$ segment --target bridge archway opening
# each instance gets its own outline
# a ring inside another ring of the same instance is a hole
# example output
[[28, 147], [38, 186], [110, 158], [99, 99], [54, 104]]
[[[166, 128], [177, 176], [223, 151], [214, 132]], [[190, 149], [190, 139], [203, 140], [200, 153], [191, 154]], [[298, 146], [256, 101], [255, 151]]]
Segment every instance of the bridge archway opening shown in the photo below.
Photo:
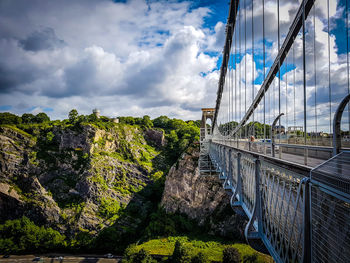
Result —
[[206, 134], [210, 134], [208, 135], [212, 134], [212, 122], [213, 122], [212, 118], [207, 118], [206, 121], [205, 126], [206, 130]]
[[205, 138], [205, 136], [213, 134], [212, 133], [212, 124], [214, 119], [215, 109], [213, 108], [202, 108], [202, 112], [201, 131], [201, 140]]

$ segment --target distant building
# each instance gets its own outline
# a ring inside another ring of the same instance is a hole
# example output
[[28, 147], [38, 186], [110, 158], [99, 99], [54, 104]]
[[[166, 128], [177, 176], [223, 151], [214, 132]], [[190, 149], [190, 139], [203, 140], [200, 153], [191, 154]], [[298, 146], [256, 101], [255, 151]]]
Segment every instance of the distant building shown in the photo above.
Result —
[[274, 130], [278, 133], [284, 133], [285, 131], [285, 127], [281, 125], [279, 126], [280, 125], [276, 125], [275, 127], [274, 125]]
[[303, 132], [303, 127], [301, 126], [289, 126], [288, 129], [289, 134], [290, 133], [294, 133], [298, 131]]
[[100, 118], [100, 110], [96, 108], [94, 109], [93, 110], [93, 114], [98, 118]]
[[115, 123], [119, 123], [119, 118], [112, 118], [112, 121]]

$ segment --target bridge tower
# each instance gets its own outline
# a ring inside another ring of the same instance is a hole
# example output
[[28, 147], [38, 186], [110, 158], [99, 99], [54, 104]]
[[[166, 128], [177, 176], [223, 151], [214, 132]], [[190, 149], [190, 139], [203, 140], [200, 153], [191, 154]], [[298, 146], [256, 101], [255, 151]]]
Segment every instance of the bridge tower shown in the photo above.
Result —
[[209, 118], [211, 121], [211, 126], [214, 120], [215, 108], [202, 108], [202, 115], [201, 128], [201, 132], [200, 137], [201, 135], [201, 141], [204, 140], [207, 135], [211, 135], [211, 128], [213, 127], [207, 127], [207, 125], [206, 123]]
[[215, 112], [215, 108], [202, 108], [202, 118], [200, 132], [200, 150], [199, 163], [200, 174], [203, 175], [209, 175], [216, 174], [216, 170], [212, 163], [210, 158], [209, 155], [209, 144], [211, 140], [212, 136], [212, 126], [208, 127], [207, 123], [206, 123], [209, 118], [211, 121], [211, 126], [213, 123]]

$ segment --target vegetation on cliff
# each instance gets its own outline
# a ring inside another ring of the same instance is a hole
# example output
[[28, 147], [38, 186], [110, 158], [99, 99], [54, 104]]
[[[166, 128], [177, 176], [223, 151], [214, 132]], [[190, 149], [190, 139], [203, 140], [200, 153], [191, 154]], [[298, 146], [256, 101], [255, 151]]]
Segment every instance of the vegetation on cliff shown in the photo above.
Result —
[[[16, 214], [29, 217], [30, 224], [41, 225], [42, 230], [52, 227], [62, 234], [62, 247], [75, 250], [84, 250], [92, 248], [96, 251], [114, 251], [120, 253], [131, 242], [155, 236], [173, 234], [190, 230], [186, 219], [179, 216], [169, 216], [163, 217], [164, 213], [158, 206], [161, 198], [166, 174], [171, 166], [188, 146], [199, 138], [199, 122], [170, 119], [164, 116], [151, 120], [147, 115], [142, 118], [120, 117], [119, 124], [104, 116], [98, 118], [94, 115], [79, 115], [75, 109], [68, 114], [68, 119], [51, 121], [46, 114], [24, 114], [20, 117], [10, 113], [0, 113], [0, 133], [7, 138], [1, 146], [1, 167], [0, 182], [11, 187], [19, 197], [17, 201], [23, 204], [23, 209]], [[0, 234], [0, 251], [16, 252], [36, 251], [36, 247], [29, 243], [23, 243], [20, 248], [12, 248], [7, 236]], [[13, 155], [18, 156], [18, 164], [8, 169], [9, 161]], [[9, 214], [7, 219], [4, 215], [1, 228], [16, 222], [3, 220], [14, 218]], [[43, 250], [55, 249], [56, 245], [48, 244]], [[24, 136], [28, 142], [23, 148], [13, 147], [24, 143]]]
[[[243, 244], [234, 244], [225, 240], [209, 238], [207, 232], [216, 233], [211, 226], [215, 216], [209, 217], [199, 225], [197, 219], [179, 213], [180, 209], [166, 212], [160, 203], [165, 183], [165, 175], [172, 173], [173, 177], [178, 173], [189, 174], [194, 172], [198, 158], [191, 154], [198, 151], [199, 129], [200, 121], [184, 121], [161, 116], [153, 120], [146, 116], [141, 118], [127, 117], [119, 117], [119, 123], [104, 116], [98, 118], [94, 115], [79, 115], [75, 109], [68, 114], [68, 119], [51, 121], [46, 114], [24, 114], [20, 117], [10, 113], [0, 113], [0, 187], [0, 198], [4, 198], [0, 206], [0, 253], [21, 253], [59, 251], [107, 253], [125, 254], [124, 262], [155, 262], [149, 254], [161, 254], [169, 257], [168, 262], [206, 262], [223, 260], [223, 249], [234, 246], [238, 250], [244, 262], [261, 262], [267, 259]], [[198, 200], [208, 195], [214, 201], [215, 183], [202, 182], [203, 187], [196, 190], [209, 191], [204, 185], [210, 188], [213, 193], [202, 193]], [[223, 208], [212, 212], [222, 219]], [[202, 213], [202, 222], [206, 218], [209, 210]], [[201, 215], [200, 211], [196, 208], [196, 214]]]

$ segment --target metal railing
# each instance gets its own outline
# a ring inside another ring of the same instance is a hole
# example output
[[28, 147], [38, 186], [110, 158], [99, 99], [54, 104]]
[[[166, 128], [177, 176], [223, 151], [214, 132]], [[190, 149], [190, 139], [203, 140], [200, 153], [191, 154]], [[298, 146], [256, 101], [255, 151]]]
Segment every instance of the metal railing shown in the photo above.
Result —
[[[289, 162], [281, 166], [281, 161], [277, 159], [273, 158], [264, 157], [255, 153], [238, 149], [231, 146], [211, 142], [209, 148], [209, 154], [219, 174], [219, 178], [224, 181], [223, 186], [232, 193], [231, 202], [232, 207], [236, 208], [240, 206], [250, 221], [246, 227], [246, 235], [248, 243], [254, 248], [263, 252], [268, 251], [274, 258], [278, 262], [302, 262], [304, 255], [304, 234], [303, 225], [305, 205], [305, 179], [309, 179], [308, 175], [310, 171], [309, 167], [295, 165], [291, 170]], [[256, 241], [260, 239], [260, 243]]]
[[245, 234], [247, 241], [254, 249], [271, 255], [276, 262], [348, 262], [350, 254], [350, 176], [346, 175], [350, 169], [350, 152], [343, 152], [327, 161], [323, 164], [313, 169], [307, 166], [297, 164], [260, 154], [236, 148], [233, 146], [209, 141], [209, 155], [226, 191], [231, 194], [231, 206], [237, 212], [241, 212], [247, 216], [249, 220], [245, 230]]

